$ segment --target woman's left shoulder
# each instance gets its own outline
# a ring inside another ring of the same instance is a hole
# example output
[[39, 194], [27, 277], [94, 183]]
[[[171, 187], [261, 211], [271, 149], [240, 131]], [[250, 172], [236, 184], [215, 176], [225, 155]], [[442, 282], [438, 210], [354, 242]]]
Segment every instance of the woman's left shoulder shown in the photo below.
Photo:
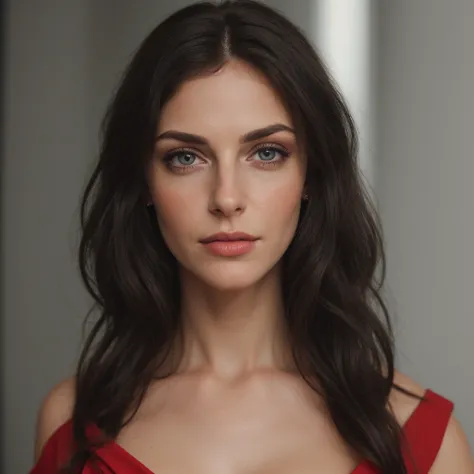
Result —
[[423, 397], [426, 391], [420, 384], [401, 372], [395, 371], [393, 383], [397, 386], [409, 392], [415, 396], [411, 396], [406, 394], [394, 387], [391, 391], [389, 399], [390, 406], [399, 424], [403, 426], [414, 412], [418, 406], [421, 398]]
[[474, 474], [474, 461], [470, 447], [465, 433], [459, 421], [452, 415], [448, 423], [443, 440], [442, 444], [432, 468], [429, 474], [444, 474], [448, 472], [452, 472], [458, 474]]
[[[474, 461], [466, 435], [460, 423], [453, 414], [451, 415], [447, 424], [442, 443], [433, 465], [430, 470], [430, 474], [444, 474], [447, 472], [456, 472], [456, 474], [474, 474]], [[418, 397], [422, 397], [426, 393], [426, 389], [406, 375], [397, 371], [394, 378], [394, 382], [397, 386], [410, 392], [417, 397], [410, 396], [394, 388], [390, 395], [390, 404], [396, 418], [400, 425], [404, 425], [417, 408], [420, 402]]]

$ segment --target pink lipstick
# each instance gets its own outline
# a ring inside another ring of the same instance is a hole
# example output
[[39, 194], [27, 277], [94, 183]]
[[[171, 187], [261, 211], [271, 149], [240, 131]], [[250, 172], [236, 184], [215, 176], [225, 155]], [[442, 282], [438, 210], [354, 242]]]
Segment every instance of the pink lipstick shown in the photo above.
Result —
[[213, 254], [219, 256], [231, 257], [244, 255], [254, 249], [258, 238], [252, 235], [241, 232], [235, 232], [231, 233], [220, 233], [214, 234], [199, 241]]

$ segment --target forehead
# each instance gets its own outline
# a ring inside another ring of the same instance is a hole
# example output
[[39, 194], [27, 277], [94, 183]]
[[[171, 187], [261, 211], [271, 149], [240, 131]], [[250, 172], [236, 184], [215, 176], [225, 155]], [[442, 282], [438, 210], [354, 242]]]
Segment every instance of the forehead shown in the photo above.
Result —
[[260, 128], [276, 122], [292, 126], [291, 119], [282, 102], [264, 75], [245, 63], [237, 60], [232, 60], [225, 64], [219, 71], [191, 79], [183, 83], [171, 99], [167, 102], [162, 111], [159, 122], [159, 132], [171, 129], [176, 129], [206, 135], [213, 132], [221, 133], [223, 129], [229, 132], [244, 133], [250, 130]]

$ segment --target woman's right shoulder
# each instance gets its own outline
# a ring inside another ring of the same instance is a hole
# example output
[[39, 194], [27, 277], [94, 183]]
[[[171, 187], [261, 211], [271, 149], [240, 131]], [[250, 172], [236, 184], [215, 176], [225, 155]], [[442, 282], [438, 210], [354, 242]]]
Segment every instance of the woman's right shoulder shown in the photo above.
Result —
[[59, 428], [71, 419], [73, 411], [75, 399], [75, 378], [71, 377], [60, 382], [51, 389], [44, 398], [42, 402], [38, 413], [36, 425], [35, 454], [35, 461], [38, 460], [47, 442]]

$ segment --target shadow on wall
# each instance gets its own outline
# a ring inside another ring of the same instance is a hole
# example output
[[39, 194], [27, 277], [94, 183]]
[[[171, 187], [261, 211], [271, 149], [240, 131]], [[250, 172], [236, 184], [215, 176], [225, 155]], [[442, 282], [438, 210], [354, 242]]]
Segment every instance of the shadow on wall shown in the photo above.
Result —
[[[4, 7], [4, 2], [0, 0], [0, 269], [2, 268], [3, 256], [2, 225], [3, 221], [1, 209], [2, 209], [1, 202], [3, 191], [2, 181], [3, 157], [4, 150], [3, 141], [4, 95], [3, 78], [4, 80], [4, 49], [5, 45], [4, 30], [5, 32], [4, 24], [5, 20]], [[3, 407], [4, 401], [4, 374], [3, 347], [4, 334], [3, 325], [3, 296], [2, 291], [3, 287], [2, 274], [0, 271], [0, 407]], [[0, 429], [0, 459], [4, 458], [3, 448], [4, 444], [2, 437], [3, 430]], [[3, 409], [0, 409], [0, 427], [4, 426]]]

